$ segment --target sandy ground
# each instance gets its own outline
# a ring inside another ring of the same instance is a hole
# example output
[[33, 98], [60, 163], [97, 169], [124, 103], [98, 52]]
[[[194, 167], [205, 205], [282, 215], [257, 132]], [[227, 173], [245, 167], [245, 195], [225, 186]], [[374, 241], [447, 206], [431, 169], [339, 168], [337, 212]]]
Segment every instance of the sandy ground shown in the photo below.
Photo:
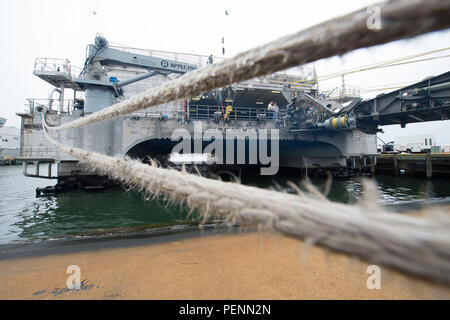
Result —
[[[237, 235], [220, 235], [185, 239], [164, 243], [138, 245], [139, 238], [134, 245], [118, 248], [105, 248], [61, 254], [0, 259], [0, 299], [7, 299], [450, 299], [450, 290], [402, 275], [381, 267], [381, 289], [368, 289], [366, 285], [368, 264], [315, 247], [309, 250], [306, 259], [302, 261], [303, 243], [294, 239], [272, 234], [249, 233]], [[67, 290], [66, 281], [69, 276], [66, 272], [68, 265], [78, 265], [81, 270], [81, 278], [84, 282], [81, 290]]]

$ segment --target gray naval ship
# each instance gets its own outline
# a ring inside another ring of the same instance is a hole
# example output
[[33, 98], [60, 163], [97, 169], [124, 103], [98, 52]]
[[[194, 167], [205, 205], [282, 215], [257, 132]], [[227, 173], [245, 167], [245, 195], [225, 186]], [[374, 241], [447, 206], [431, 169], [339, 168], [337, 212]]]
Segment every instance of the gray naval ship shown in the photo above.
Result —
[[[441, 120], [440, 110], [449, 106], [448, 89], [441, 83], [448, 84], [449, 72], [370, 100], [362, 100], [357, 93], [340, 90], [339, 95], [320, 94], [314, 68], [303, 66], [207, 92], [195, 97], [148, 108], [142, 111], [81, 128], [52, 133], [51, 137], [61, 143], [119, 157], [169, 159], [180, 140], [173, 137], [174, 130], [182, 128], [190, 134], [193, 146], [201, 140], [202, 151], [209, 141], [194, 131], [200, 127], [203, 133], [211, 129], [224, 133], [225, 155], [233, 152], [232, 158], [236, 159], [238, 140], [242, 139], [246, 157], [241, 165], [256, 164], [249, 160], [249, 147], [254, 136], [245, 132], [258, 134], [265, 130], [278, 129], [279, 166], [312, 171], [320, 171], [344, 174], [351, 172], [373, 170], [377, 153], [376, 133], [380, 131], [379, 125], [394, 124], [405, 125], [410, 122]], [[113, 46], [102, 35], [97, 35], [94, 44], [88, 45], [85, 63], [81, 69], [74, 66], [66, 59], [36, 58], [33, 74], [52, 85], [47, 99], [28, 99], [28, 111], [17, 114], [22, 118], [21, 133], [21, 158], [24, 162], [24, 174], [33, 177], [57, 179], [60, 185], [67, 183], [88, 186], [101, 184], [102, 178], [78, 164], [76, 160], [56, 149], [43, 135], [41, 113], [45, 113], [48, 124], [52, 126], [61, 125], [100, 110], [151, 88], [217, 61], [218, 57]], [[424, 86], [430, 92], [446, 92], [435, 99], [423, 95]], [[278, 105], [277, 117], [267, 106], [272, 100]], [[217, 163], [236, 163], [211, 154]], [[226, 136], [225, 132], [243, 131], [245, 136]], [[234, 141], [231, 145], [225, 142], [228, 138]], [[266, 162], [255, 165], [267, 166]], [[433, 107], [435, 112], [427, 112]]]

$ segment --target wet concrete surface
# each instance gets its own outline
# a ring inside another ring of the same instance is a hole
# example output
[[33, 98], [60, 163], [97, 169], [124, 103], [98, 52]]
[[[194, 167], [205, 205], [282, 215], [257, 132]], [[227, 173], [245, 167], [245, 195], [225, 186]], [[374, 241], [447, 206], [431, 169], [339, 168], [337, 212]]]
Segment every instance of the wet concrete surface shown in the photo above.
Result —
[[221, 234], [235, 234], [247, 232], [253, 230], [240, 228], [236, 225], [232, 226], [227, 226], [212, 224], [209, 225], [195, 226], [180, 225], [172, 227], [146, 230], [141, 232], [129, 232], [121, 234], [102, 234], [97, 236], [93, 235], [58, 239], [30, 241], [26, 242], [20, 242], [0, 245], [0, 260], [9, 259], [40, 257], [49, 255], [66, 254], [107, 249], [124, 248], [135, 246], [143, 246], [183, 240], [196, 237], [202, 237]]
[[[450, 299], [450, 290], [381, 267], [381, 289], [368, 289], [367, 284], [369, 276], [367, 269], [370, 264], [316, 247], [304, 251], [304, 242], [271, 233], [243, 232], [237, 228], [206, 231], [203, 235], [198, 231], [181, 232], [162, 236], [91, 240], [67, 240], [10, 247], [9, 252], [3, 252], [0, 261], [0, 299], [217, 299]], [[74, 273], [67, 272], [69, 266], [79, 266], [80, 289], [67, 289], [67, 282]]]

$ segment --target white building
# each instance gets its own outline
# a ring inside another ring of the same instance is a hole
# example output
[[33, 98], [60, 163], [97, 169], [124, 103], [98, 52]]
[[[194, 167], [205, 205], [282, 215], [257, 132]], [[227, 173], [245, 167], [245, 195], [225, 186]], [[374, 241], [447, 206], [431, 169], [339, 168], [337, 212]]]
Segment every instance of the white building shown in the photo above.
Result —
[[423, 134], [419, 135], [414, 135], [408, 136], [396, 137], [394, 141], [394, 150], [404, 152], [426, 152], [431, 150], [432, 146], [436, 146], [436, 139], [435, 135], [431, 134]]
[[0, 158], [3, 158], [7, 156], [17, 157], [20, 153], [19, 148], [20, 150], [20, 131], [18, 128], [5, 126], [6, 120], [5, 118], [0, 118]]

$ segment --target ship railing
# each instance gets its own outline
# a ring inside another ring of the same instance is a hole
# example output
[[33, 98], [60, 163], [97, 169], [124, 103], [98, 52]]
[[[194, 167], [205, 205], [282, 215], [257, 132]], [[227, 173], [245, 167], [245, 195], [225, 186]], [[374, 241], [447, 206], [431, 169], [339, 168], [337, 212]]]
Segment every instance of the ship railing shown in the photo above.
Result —
[[236, 90], [245, 89], [257, 89], [270, 90], [274, 90], [279, 91], [287, 89], [287, 87], [284, 87], [282, 81], [272, 81], [261, 79], [253, 79], [250, 81], [242, 82], [235, 85]]
[[131, 119], [143, 118], [158, 119], [162, 120], [161, 119], [165, 118], [162, 112], [137, 112], [135, 113], [131, 113], [130, 116]]
[[330, 88], [322, 89], [320, 93], [327, 97], [329, 99], [338, 99], [344, 97], [361, 97], [360, 87], [356, 86], [345, 86], [345, 88]]
[[315, 69], [312, 67], [308, 67], [300, 66], [302, 67], [291, 68], [284, 71], [277, 72], [272, 74], [260, 77], [255, 78], [250, 80], [238, 83], [235, 87], [252, 87], [271, 88], [276, 90], [294, 88], [300, 90], [317, 90], [318, 84]]
[[307, 64], [306, 65], [302, 65], [289, 68], [285, 70], [276, 72], [277, 73], [272, 74], [273, 76], [290, 78], [289, 79], [289, 80], [302, 79], [317, 82], [317, 77], [316, 70], [314, 66], [315, 65]]
[[[231, 121], [247, 121], [251, 122], [264, 121], [271, 121], [273, 118], [273, 112], [264, 107], [249, 107], [244, 106], [240, 107], [232, 107], [232, 111], [227, 115], [226, 120]], [[218, 120], [216, 112], [220, 112], [219, 119], [225, 119], [226, 110], [226, 106], [221, 107], [216, 105], [189, 105], [189, 112], [188, 116], [190, 120]], [[281, 119], [286, 115], [286, 109], [280, 109], [278, 113], [278, 118]]]
[[28, 110], [32, 115], [38, 106], [47, 108], [49, 113], [66, 114], [72, 114], [75, 104], [75, 99], [65, 99], [62, 101], [56, 98], [54, 99], [44, 99], [28, 98], [26, 106], [28, 107]]
[[44, 58], [40, 57], [35, 59], [34, 71], [57, 72], [67, 75], [70, 79], [77, 78], [78, 77], [82, 69], [76, 66], [71, 65], [70, 61], [66, 59], [54, 58]]
[[[244, 106], [240, 107], [233, 107], [232, 111], [227, 115], [226, 120], [231, 121], [244, 121], [255, 122], [263, 120], [271, 121], [273, 118], [273, 112], [263, 107], [247, 107]], [[215, 105], [190, 105], [188, 114], [185, 117], [192, 121], [201, 120], [209, 121], [212, 120], [225, 120], [226, 106], [223, 107]], [[161, 112], [139, 112], [130, 114], [131, 119], [145, 118], [160, 119], [174, 118], [171, 116], [165, 115]], [[281, 119], [286, 115], [286, 109], [280, 109], [278, 113], [278, 118]], [[220, 115], [216, 113], [220, 113]]]
[[[145, 49], [129, 47], [118, 45], [111, 45], [108, 47], [118, 50], [129, 53], [133, 53], [147, 56], [152, 57], [172, 60], [196, 65], [200, 67], [206, 66], [209, 62], [210, 56], [206, 55], [176, 52]], [[225, 58], [221, 57], [213, 56], [213, 62], [220, 62]]]

